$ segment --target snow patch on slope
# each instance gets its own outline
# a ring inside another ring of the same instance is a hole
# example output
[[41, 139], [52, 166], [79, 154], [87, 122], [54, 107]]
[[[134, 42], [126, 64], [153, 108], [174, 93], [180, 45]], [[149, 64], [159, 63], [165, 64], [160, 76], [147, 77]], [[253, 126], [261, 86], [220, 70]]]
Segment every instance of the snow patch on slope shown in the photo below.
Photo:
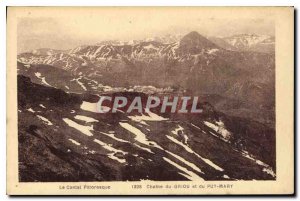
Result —
[[42, 82], [43, 83], [48, 86], [52, 86], [50, 84], [46, 82], [45, 77], [42, 77], [41, 73], [37, 72], [36, 71], [35, 76], [41, 80]]
[[99, 121], [91, 117], [89, 117], [81, 115], [77, 115], [73, 118], [84, 121], [88, 123], [95, 122], [99, 122]]
[[183, 172], [185, 173], [178, 173], [180, 174], [188, 179], [192, 181], [203, 181], [205, 180], [193, 172], [186, 169], [186, 168], [179, 165], [173, 161], [165, 157], [163, 157], [164, 160], [170, 164]]
[[211, 123], [206, 121], [204, 121], [204, 124], [215, 131], [216, 132], [223, 138], [227, 141], [230, 139], [231, 135], [231, 133], [224, 127], [224, 123], [222, 121], [216, 122], [216, 124]]
[[155, 142], [151, 141], [149, 141], [144, 133], [135, 127], [127, 123], [119, 122], [120, 125], [127, 130], [135, 135], [135, 138], [134, 139], [140, 143], [144, 145], [155, 147], [162, 150], [164, 149]]
[[125, 155], [128, 153], [118, 149], [116, 149], [113, 147], [97, 139], [94, 139], [94, 143], [95, 142], [101, 145], [102, 147], [110, 152], [111, 152], [113, 153], [109, 153], [108, 156], [110, 158], [119, 162], [120, 163], [125, 163], [126, 161], [125, 159], [117, 157], [116, 155], [117, 153], [121, 153], [121, 154]]
[[74, 144], [78, 146], [82, 145], [81, 144], [75, 140], [71, 139], [68, 140], [70, 141]]
[[53, 123], [46, 118], [40, 115], [38, 115], [36, 116], [48, 125], [53, 125]]
[[93, 125], [89, 126], [87, 126], [81, 125], [67, 118], [63, 118], [63, 121], [69, 126], [74, 128], [84, 134], [88, 136], [92, 136], [94, 135], [90, 132], [93, 130]]
[[224, 171], [224, 169], [223, 169], [208, 159], [205, 158], [201, 156], [197, 153], [193, 151], [190, 147], [184, 144], [173, 137], [168, 135], [166, 137], [175, 143], [179, 145], [185, 149], [186, 151], [195, 155], [202, 160], [207, 164], [215, 169], [219, 171]]

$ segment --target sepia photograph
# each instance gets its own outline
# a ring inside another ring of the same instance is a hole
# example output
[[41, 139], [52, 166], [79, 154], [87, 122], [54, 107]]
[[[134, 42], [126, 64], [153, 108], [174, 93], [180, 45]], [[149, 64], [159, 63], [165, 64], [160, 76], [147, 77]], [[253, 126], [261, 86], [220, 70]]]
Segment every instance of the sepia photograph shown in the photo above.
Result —
[[[97, 188], [96, 194], [106, 194], [113, 184], [134, 183], [130, 190], [141, 188], [140, 192], [120, 191], [120, 194], [152, 194], [151, 189], [162, 190], [156, 194], [202, 194], [209, 190], [220, 190], [239, 194], [231, 189], [240, 182], [278, 183], [282, 178], [282, 172], [289, 175], [284, 177], [287, 185], [274, 193], [292, 192], [293, 172], [293, 154], [288, 147], [293, 148], [293, 116], [289, 109], [293, 106], [293, 64], [278, 62], [284, 60], [293, 61], [293, 8], [251, 7], [221, 8], [205, 7], [22, 7], [16, 8], [8, 7], [8, 22], [9, 44], [8, 77], [11, 88], [11, 98], [7, 106], [11, 111], [12, 125], [15, 135], [9, 136], [11, 159], [12, 177], [8, 176], [8, 182], [13, 181], [25, 186], [30, 193], [30, 186], [44, 184], [55, 185], [60, 182], [58, 194], [66, 194], [72, 191], [60, 192], [68, 189], [83, 194]], [[282, 23], [286, 25], [286, 34], [291, 42], [281, 46], [282, 41], [287, 40], [279, 27]], [[283, 89], [277, 89], [280, 78], [290, 80]], [[196, 184], [194, 192], [189, 192], [189, 182]], [[254, 189], [253, 193], [272, 194], [272, 191], [260, 192]], [[291, 55], [282, 59], [284, 49]], [[287, 110], [280, 106], [286, 100]], [[288, 100], [279, 99], [286, 93]], [[289, 118], [291, 125], [283, 122]], [[279, 150], [286, 150], [284, 157]], [[287, 74], [277, 70], [282, 68]], [[279, 22], [278, 15], [283, 16]], [[284, 164], [289, 165], [287, 170]]]

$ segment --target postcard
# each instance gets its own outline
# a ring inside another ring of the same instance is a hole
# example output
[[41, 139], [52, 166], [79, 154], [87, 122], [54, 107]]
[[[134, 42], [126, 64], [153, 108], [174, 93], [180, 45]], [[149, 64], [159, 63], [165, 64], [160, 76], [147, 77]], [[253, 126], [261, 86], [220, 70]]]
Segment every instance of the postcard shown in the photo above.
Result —
[[294, 7], [7, 7], [7, 194], [12, 195], [235, 195], [274, 195], [279, 194], [290, 195], [294, 193]]

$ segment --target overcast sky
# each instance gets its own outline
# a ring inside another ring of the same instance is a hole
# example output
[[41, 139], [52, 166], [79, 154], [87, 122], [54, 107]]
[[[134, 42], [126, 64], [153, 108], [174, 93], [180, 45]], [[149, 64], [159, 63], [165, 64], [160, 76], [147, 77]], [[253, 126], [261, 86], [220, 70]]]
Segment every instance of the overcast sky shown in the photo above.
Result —
[[39, 48], [68, 49], [81, 45], [90, 44], [94, 44], [104, 40], [124, 40], [141, 39], [169, 34], [185, 34], [191, 31], [196, 31], [205, 36], [228, 36], [236, 34], [247, 33], [274, 35], [274, 26], [273, 21], [262, 19], [236, 18], [237, 19], [211, 18], [205, 18], [198, 12], [185, 11], [179, 12], [166, 11], [162, 10], [159, 12], [153, 9], [144, 10], [136, 8], [135, 12], [129, 12], [124, 9], [91, 10], [87, 9], [83, 9], [79, 12], [67, 12], [63, 14], [47, 12], [39, 16], [37, 15], [19, 18], [18, 25], [18, 53]]

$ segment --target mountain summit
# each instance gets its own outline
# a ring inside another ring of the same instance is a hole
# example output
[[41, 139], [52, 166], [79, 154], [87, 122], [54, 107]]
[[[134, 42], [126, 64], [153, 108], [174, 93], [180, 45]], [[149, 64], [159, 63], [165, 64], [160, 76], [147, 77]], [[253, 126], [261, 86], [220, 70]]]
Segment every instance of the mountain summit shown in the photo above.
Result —
[[210, 49], [217, 48], [219, 47], [206, 38], [195, 31], [193, 31], [183, 37], [180, 41], [180, 52], [183, 53], [197, 54], [198, 53], [202, 51], [200, 50], [206, 49]]

